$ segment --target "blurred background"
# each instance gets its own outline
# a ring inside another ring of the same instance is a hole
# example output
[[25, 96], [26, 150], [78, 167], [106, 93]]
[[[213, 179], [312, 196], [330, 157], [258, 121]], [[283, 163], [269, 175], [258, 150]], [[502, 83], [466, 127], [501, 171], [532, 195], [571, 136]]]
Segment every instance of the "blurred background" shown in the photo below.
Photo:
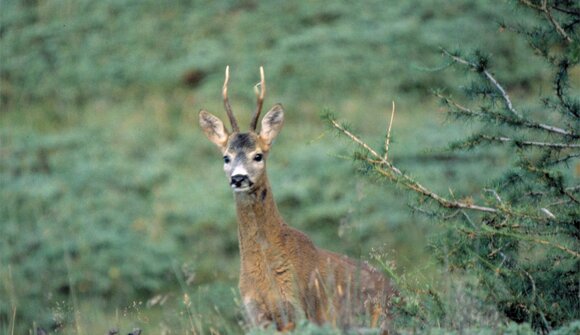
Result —
[[409, 207], [407, 196], [397, 189], [360, 176], [350, 158], [352, 146], [332, 133], [319, 115], [327, 109], [380, 148], [393, 100], [396, 104], [390, 158], [432, 189], [462, 197], [496, 175], [494, 167], [502, 165], [502, 156], [477, 153], [452, 158], [438, 149], [468, 133], [471, 125], [448, 124], [432, 92], [440, 88], [453, 97], [467, 81], [462, 70], [445, 70], [448, 64], [439, 48], [470, 50], [481, 47], [492, 56], [498, 77], [521, 104], [548, 88], [547, 73], [539, 59], [531, 58], [522, 40], [497, 26], [504, 16], [518, 16], [525, 23], [527, 13], [516, 11], [508, 2], [491, 0], [417, 1], [286, 1], [20, 0], [0, 0], [0, 332], [24, 333], [38, 325], [65, 333], [105, 334], [108, 329], [140, 327], [152, 333], [241, 333], [244, 329], [237, 287], [239, 261], [234, 202], [223, 172], [221, 154], [200, 132], [196, 114], [203, 108], [224, 118], [221, 94], [225, 65], [231, 65], [230, 100], [240, 123], [246, 128], [255, 105], [253, 87], [259, 80], [259, 66], [264, 65], [268, 90], [265, 109], [280, 101], [286, 108], [286, 122], [269, 158], [269, 174], [277, 204], [289, 224], [308, 233], [319, 246], [366, 260], [372, 250], [381, 250], [411, 282], [438, 283], [441, 265], [431, 258], [429, 237], [438, 234], [437, 227]]

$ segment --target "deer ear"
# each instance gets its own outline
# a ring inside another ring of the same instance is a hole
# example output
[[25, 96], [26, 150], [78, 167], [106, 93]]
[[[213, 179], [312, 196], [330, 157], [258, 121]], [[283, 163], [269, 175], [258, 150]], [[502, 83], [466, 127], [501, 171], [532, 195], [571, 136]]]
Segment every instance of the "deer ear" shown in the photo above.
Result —
[[216, 144], [219, 148], [223, 150], [227, 144], [228, 134], [227, 130], [225, 128], [223, 122], [219, 118], [204, 110], [201, 110], [199, 114], [199, 120], [201, 128], [209, 140]]
[[283, 126], [284, 118], [284, 112], [283, 108], [281, 104], [276, 104], [268, 111], [262, 120], [261, 124], [260, 137], [266, 146], [265, 150], [269, 149], [274, 139], [278, 134]]

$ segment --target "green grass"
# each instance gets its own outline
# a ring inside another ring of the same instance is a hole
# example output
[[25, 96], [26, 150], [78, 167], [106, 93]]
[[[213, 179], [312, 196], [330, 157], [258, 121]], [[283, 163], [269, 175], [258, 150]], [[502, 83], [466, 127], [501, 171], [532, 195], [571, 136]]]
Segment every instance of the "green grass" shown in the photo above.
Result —
[[[371, 250], [380, 249], [413, 292], [428, 286], [443, 290], [450, 277], [431, 255], [429, 238], [440, 229], [408, 208], [409, 198], [396, 188], [360, 176], [350, 160], [352, 146], [336, 138], [319, 116], [327, 107], [372, 141], [382, 138], [392, 99], [398, 103], [390, 157], [437, 191], [468, 195], [481, 183], [494, 177], [506, 157], [475, 152], [453, 159], [439, 159], [439, 151], [426, 151], [464, 136], [470, 128], [447, 123], [429, 89], [443, 87], [453, 95], [464, 82], [458, 73], [424, 70], [445, 65], [437, 50], [438, 46], [471, 48], [490, 43], [500, 67], [509, 69], [505, 82], [523, 98], [531, 93], [528, 83], [545, 78], [544, 69], [533, 59], [518, 67], [520, 44], [508, 33], [499, 33], [492, 20], [506, 11], [494, 1], [455, 1], [444, 6], [435, 1], [311, 4], [307, 2], [269, 3], [245, 2], [63, 1], [42, 2], [10, 1], [2, 3], [0, 49], [1, 98], [0, 125], [0, 297], [0, 331], [11, 334], [12, 323], [16, 323], [16, 333], [23, 333], [37, 325], [45, 328], [61, 324], [60, 334], [100, 334], [115, 326], [123, 332], [139, 326], [148, 334], [227, 334], [245, 331], [237, 290], [238, 257], [236, 224], [232, 196], [222, 172], [220, 154], [197, 127], [197, 111], [202, 108], [223, 116], [220, 93], [225, 65], [231, 65], [231, 102], [241, 124], [248, 124], [253, 104], [252, 87], [258, 78], [258, 65], [265, 65], [268, 89], [267, 106], [279, 101], [286, 107], [287, 123], [273, 149], [269, 163], [270, 178], [280, 210], [290, 224], [308, 233], [321, 247], [369, 260]], [[451, 329], [477, 326], [477, 317], [463, 325], [435, 319]], [[329, 332], [304, 324], [299, 332], [315, 334]], [[433, 320], [417, 323], [424, 328]], [[184, 80], [198, 74], [196, 81]]]

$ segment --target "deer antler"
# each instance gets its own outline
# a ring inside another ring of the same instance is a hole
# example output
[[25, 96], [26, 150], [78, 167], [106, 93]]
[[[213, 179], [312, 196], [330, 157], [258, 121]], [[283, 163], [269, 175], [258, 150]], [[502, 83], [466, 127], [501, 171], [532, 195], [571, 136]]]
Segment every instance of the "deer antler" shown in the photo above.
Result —
[[[265, 95], [266, 88], [265, 81], [264, 70], [262, 66], [260, 68], [260, 83], [256, 84], [254, 88], [255, 93], [257, 97], [257, 105], [256, 110], [251, 121], [250, 128], [251, 131], [255, 131], [257, 124], [262, 108]], [[258, 86], [261, 88], [258, 90]]]
[[229, 66], [230, 65], [226, 66], [225, 75], [225, 80], [223, 86], [222, 93], [224, 102], [224, 106], [232, 127], [232, 131], [235, 132], [239, 132], [239, 128], [236, 120], [233, 114], [229, 101], [227, 93], [228, 87], [227, 87], [229, 80]]

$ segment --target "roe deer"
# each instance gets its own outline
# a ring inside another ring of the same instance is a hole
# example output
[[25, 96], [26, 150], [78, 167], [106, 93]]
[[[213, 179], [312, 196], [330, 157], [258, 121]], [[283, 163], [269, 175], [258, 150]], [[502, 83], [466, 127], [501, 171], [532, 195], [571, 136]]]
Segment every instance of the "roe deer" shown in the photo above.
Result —
[[237, 211], [239, 245], [241, 260], [239, 287], [242, 299], [252, 326], [263, 326], [273, 323], [279, 331], [293, 330], [297, 319], [301, 316], [319, 324], [328, 322], [341, 327], [360, 326], [360, 320], [368, 317], [370, 327], [377, 327], [383, 319], [381, 327], [386, 333], [389, 300], [396, 292], [392, 289], [388, 280], [378, 271], [365, 263], [355, 261], [345, 256], [317, 248], [307, 235], [287, 225], [277, 209], [266, 172], [266, 161], [273, 141], [280, 131], [284, 120], [284, 111], [280, 104], [274, 105], [262, 120], [260, 132], [255, 131], [265, 95], [264, 69], [260, 68], [261, 81], [255, 88], [257, 99], [257, 107], [252, 119], [249, 132], [241, 133], [230, 106], [227, 93], [229, 77], [229, 67], [227, 67], [222, 93], [224, 105], [232, 128], [231, 132], [227, 131], [220, 119], [204, 110], [199, 113], [201, 127], [208, 139], [219, 147], [223, 155], [225, 173], [233, 190]]

